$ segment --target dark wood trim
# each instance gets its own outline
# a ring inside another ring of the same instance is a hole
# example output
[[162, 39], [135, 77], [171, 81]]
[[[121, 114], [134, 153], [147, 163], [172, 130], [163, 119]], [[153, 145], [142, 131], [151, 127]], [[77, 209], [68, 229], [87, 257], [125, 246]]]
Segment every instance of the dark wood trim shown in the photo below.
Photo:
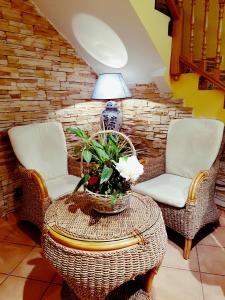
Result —
[[168, 6], [168, 8], [170, 11], [172, 18], [174, 21], [179, 19], [180, 18], [180, 14], [177, 6], [174, 0], [166, 0], [166, 2]]
[[204, 76], [205, 78], [214, 84], [220, 89], [225, 92], [225, 85], [222, 81], [212, 76], [215, 74], [210, 74], [199, 67], [193, 63], [189, 62], [188, 58], [181, 56], [180, 58], [180, 62], [191, 68], [194, 71], [200, 75]]
[[177, 8], [179, 13], [179, 17], [177, 20], [173, 20], [173, 24], [172, 43], [171, 56], [170, 73], [171, 77], [175, 80], [178, 80], [181, 73], [180, 68], [179, 58], [181, 55], [182, 36], [183, 32], [183, 2], [179, 0]]

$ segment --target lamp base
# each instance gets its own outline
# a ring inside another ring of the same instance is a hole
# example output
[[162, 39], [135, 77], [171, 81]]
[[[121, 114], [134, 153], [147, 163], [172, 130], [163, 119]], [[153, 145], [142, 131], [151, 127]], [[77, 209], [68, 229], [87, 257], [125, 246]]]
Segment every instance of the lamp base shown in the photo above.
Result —
[[101, 120], [102, 128], [105, 130], [112, 130], [119, 131], [122, 125], [122, 113], [117, 107], [117, 105], [115, 101], [111, 101], [111, 100], [106, 103], [106, 107], [103, 111], [101, 115]]

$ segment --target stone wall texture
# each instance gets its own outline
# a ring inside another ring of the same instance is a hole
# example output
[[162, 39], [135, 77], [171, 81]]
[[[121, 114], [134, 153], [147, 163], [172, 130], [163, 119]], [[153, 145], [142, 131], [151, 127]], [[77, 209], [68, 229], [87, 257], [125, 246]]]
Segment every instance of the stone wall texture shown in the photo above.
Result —
[[[92, 90], [97, 76], [88, 65], [78, 56], [76, 52], [64, 38], [60, 36], [48, 21], [40, 16], [30, 1], [22, 0], [0, 0], [0, 206], [2, 214], [13, 210], [18, 206], [21, 195], [19, 187], [20, 183], [17, 170], [17, 162], [12, 150], [6, 131], [13, 126], [37, 122], [56, 120], [63, 124], [64, 129], [73, 126], [78, 126], [86, 130], [90, 133], [100, 129], [100, 114], [104, 106], [104, 102], [90, 100]], [[123, 112], [124, 117], [122, 130], [130, 135], [136, 147], [145, 151], [144, 155], [156, 156], [165, 148], [167, 131], [170, 120], [176, 118], [191, 117], [191, 109], [182, 107], [182, 99], [175, 99], [168, 95], [160, 95], [154, 84], [132, 86], [133, 99], [128, 99], [118, 102], [118, 105]], [[65, 133], [69, 152], [72, 152], [75, 139], [72, 135]]]

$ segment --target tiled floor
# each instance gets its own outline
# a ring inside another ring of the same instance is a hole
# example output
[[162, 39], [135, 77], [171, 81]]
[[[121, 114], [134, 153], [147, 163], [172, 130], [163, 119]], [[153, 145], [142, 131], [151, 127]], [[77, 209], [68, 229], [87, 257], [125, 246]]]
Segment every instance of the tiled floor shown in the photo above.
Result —
[[[154, 281], [153, 296], [154, 300], [225, 300], [225, 211], [221, 211], [220, 226], [212, 233], [198, 243], [192, 250], [190, 259], [187, 261], [182, 258], [182, 250], [174, 243], [169, 241], [167, 252], [159, 272]], [[15, 215], [10, 215], [8, 220], [0, 220], [0, 300], [60, 300], [61, 279], [42, 257], [40, 245], [40, 234], [32, 225], [28, 224], [18, 223]]]

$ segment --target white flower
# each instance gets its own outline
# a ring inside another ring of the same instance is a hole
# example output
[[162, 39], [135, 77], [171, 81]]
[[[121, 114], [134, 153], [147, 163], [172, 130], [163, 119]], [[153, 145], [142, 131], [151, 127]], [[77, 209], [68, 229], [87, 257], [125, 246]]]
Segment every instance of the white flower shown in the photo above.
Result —
[[127, 158], [122, 157], [120, 158], [118, 163], [115, 163], [116, 167], [116, 168], [119, 172], [121, 176], [127, 180], [136, 181], [141, 174], [142, 176], [144, 169], [143, 171], [143, 166], [138, 160], [136, 156], [131, 156]]

